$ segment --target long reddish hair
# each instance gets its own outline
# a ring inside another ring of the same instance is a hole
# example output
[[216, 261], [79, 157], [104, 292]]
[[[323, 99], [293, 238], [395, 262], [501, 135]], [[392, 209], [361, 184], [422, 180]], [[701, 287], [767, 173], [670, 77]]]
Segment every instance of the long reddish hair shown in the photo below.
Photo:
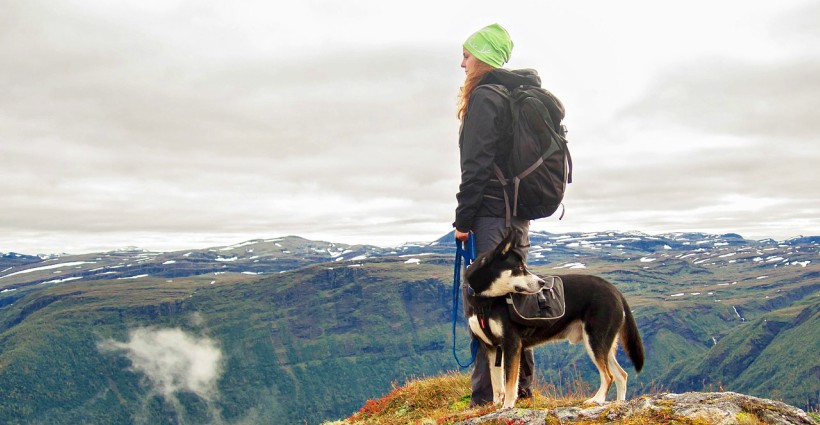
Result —
[[459, 120], [463, 121], [466, 115], [469, 104], [470, 97], [473, 91], [478, 85], [485, 75], [485, 74], [494, 69], [492, 66], [481, 61], [477, 60], [474, 67], [471, 72], [467, 74], [464, 84], [460, 90], [457, 112], [457, 116]]

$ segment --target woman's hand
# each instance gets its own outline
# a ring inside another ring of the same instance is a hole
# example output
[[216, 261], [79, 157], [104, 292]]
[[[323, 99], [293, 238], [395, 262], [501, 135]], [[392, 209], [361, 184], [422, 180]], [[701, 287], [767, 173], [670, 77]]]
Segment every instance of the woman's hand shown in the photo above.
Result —
[[460, 231], [456, 229], [455, 232], [455, 238], [460, 241], [465, 242], [468, 240], [470, 232], [460, 232]]

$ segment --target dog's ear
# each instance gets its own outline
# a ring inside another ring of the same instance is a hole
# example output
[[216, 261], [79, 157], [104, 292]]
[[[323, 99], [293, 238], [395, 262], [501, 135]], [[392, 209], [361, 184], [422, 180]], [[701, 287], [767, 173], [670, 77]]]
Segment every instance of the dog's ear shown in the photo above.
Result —
[[512, 248], [515, 246], [518, 236], [518, 232], [511, 228], [507, 232], [503, 239], [499, 244], [497, 248], [497, 255], [502, 256], [507, 256]]

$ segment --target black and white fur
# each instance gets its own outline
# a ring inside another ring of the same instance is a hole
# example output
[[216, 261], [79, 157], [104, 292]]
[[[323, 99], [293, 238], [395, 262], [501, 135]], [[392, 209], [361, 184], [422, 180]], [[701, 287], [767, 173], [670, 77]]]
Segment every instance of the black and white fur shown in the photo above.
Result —
[[[516, 246], [517, 236], [512, 230], [495, 250], [480, 255], [466, 271], [466, 281], [472, 290], [466, 296], [467, 319], [474, 338], [484, 345], [488, 356], [495, 405], [503, 403], [503, 408], [512, 408], [517, 398], [520, 360], [522, 349], [550, 342], [567, 340], [571, 345], [582, 341], [589, 356], [599, 371], [601, 383], [595, 395], [585, 402], [603, 404], [613, 381], [617, 390], [617, 400], [625, 400], [626, 394], [627, 373], [616, 361], [617, 340], [619, 339], [637, 371], [641, 371], [644, 360], [644, 349], [637, 326], [626, 301], [621, 293], [608, 281], [596, 276], [575, 274], [561, 276], [564, 286], [566, 307], [564, 316], [545, 326], [525, 326], [512, 321], [505, 298], [508, 293], [537, 293], [546, 284], [543, 280], [528, 271]], [[502, 354], [502, 367], [494, 367], [499, 346]]]

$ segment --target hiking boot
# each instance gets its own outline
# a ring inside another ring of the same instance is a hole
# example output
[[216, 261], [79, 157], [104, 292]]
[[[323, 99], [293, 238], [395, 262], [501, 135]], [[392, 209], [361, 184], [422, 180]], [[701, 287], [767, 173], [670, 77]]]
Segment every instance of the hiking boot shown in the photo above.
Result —
[[528, 388], [523, 390], [523, 388], [518, 390], [518, 399], [527, 399], [532, 398], [533, 394], [532, 395], [532, 390]]

